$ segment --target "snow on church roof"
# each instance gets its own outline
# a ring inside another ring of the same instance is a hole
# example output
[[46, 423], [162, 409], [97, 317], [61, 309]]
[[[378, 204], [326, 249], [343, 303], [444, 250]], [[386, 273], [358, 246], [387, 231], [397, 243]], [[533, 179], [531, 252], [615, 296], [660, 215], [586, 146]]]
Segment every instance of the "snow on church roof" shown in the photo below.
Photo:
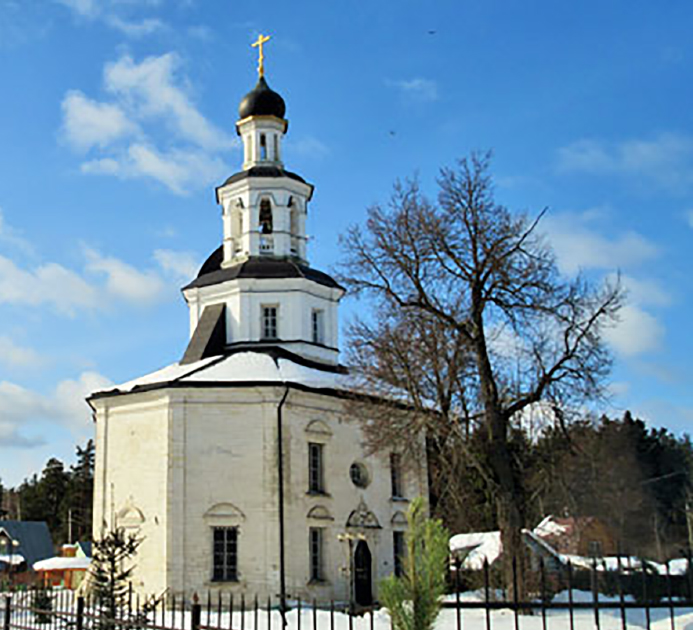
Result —
[[327, 370], [302, 364], [285, 357], [274, 357], [267, 353], [244, 351], [221, 357], [210, 357], [184, 365], [176, 363], [144, 376], [127, 382], [107, 391], [95, 392], [91, 398], [98, 398], [103, 396], [122, 394], [168, 386], [191, 386], [238, 383], [259, 384], [292, 384], [311, 389], [353, 391], [354, 387], [354, 380], [342, 371]]

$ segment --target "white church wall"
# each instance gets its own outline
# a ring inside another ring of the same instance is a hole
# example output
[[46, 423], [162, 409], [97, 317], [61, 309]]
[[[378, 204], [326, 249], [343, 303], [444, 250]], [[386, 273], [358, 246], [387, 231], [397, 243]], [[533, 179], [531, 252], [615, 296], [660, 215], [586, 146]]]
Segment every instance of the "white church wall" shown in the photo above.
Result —
[[[143, 592], [193, 593], [207, 590], [275, 596], [279, 591], [279, 553], [277, 439], [277, 409], [284, 388], [247, 388], [172, 390], [169, 396], [150, 392], [97, 401], [97, 498], [95, 521], [128, 525], [144, 537], [137, 563], [134, 587]], [[398, 512], [405, 511], [408, 503], [391, 499], [389, 456], [365, 456], [359, 424], [345, 419], [342, 399], [292, 390], [284, 407], [285, 535], [287, 590], [291, 597], [347, 600], [349, 596], [348, 544], [337, 539], [340, 534], [349, 533], [365, 537], [373, 557], [372, 572], [374, 595], [380, 579], [393, 571], [392, 521]], [[220, 583], [211, 581], [213, 526], [238, 526], [239, 581]], [[325, 494], [311, 494], [308, 490], [308, 442], [324, 444]], [[310, 583], [309, 527], [323, 528], [325, 582]], [[379, 521], [380, 529], [345, 527], [350, 514], [364, 503]], [[349, 468], [356, 461], [365, 464], [371, 481], [365, 489], [357, 488], [350, 479]], [[425, 476], [408, 474], [405, 494], [407, 499], [426, 493]]]
[[[276, 512], [272, 486], [267, 479], [267, 459], [274, 460], [269, 437], [275, 405], [265, 401], [265, 391], [249, 389], [206, 390], [187, 393], [183, 402], [184, 410], [180, 420], [185, 423], [185, 469], [181, 479], [183, 488], [173, 488], [173, 493], [184, 497], [184, 517], [177, 525], [177, 533], [174, 538], [182, 538], [185, 561], [183, 591], [218, 589], [261, 594], [267, 590], [267, 581], [274, 571], [269, 563], [277, 544], [276, 526], [272, 514]], [[212, 582], [212, 530], [214, 526], [238, 526], [239, 582]], [[215, 506], [233, 506], [220, 514], [215, 513]]]
[[164, 392], [140, 394], [128, 400], [119, 398], [96, 400], [97, 420], [96, 451], [98, 455], [96, 466], [98, 472], [95, 491], [94, 536], [99, 539], [103, 532], [120, 526], [131, 532], [135, 532], [143, 538], [137, 563], [136, 587], [145, 587], [151, 593], [162, 592], [166, 587], [166, 573], [161, 569], [167, 565], [167, 513], [168, 421], [169, 405]]

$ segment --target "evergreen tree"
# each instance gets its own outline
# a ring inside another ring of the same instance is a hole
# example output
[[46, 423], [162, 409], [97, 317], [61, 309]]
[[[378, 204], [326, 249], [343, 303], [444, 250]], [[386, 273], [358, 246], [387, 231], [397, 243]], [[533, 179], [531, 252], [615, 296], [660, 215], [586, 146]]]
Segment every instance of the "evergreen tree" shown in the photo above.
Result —
[[441, 599], [445, 592], [449, 534], [440, 521], [426, 517], [426, 509], [424, 501], [419, 497], [413, 501], [407, 515], [408, 529], [405, 539], [407, 554], [403, 561], [403, 577], [390, 576], [381, 582], [380, 595], [382, 601], [389, 613], [395, 630], [431, 630], [441, 608]]
[[136, 534], [126, 534], [124, 528], [118, 528], [107, 533], [99, 540], [93, 542], [93, 555], [89, 578], [93, 595], [96, 602], [100, 609], [99, 626], [102, 630], [115, 628], [116, 621], [124, 609], [126, 604], [128, 593], [128, 584], [134, 569], [132, 561], [142, 541]]

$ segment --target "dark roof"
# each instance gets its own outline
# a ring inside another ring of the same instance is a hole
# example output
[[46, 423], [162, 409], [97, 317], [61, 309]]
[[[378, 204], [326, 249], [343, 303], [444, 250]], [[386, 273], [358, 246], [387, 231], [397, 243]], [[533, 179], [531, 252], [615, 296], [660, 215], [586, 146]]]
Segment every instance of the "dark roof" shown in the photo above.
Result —
[[48, 527], [45, 522], [29, 521], [20, 521], [0, 520], [0, 533], [3, 530], [9, 535], [11, 539], [19, 541], [20, 545], [15, 551], [24, 557], [29, 569], [36, 562], [48, 558], [53, 557], [55, 554], [53, 545]]
[[301, 277], [321, 285], [333, 288], [342, 288], [334, 279], [327, 274], [292, 260], [267, 257], [252, 257], [245, 261], [226, 268], [222, 268], [223, 251], [221, 246], [212, 253], [203, 265], [196, 279], [184, 288], [188, 288], [208, 286], [239, 278], [277, 279], [282, 278], [297, 278]]
[[248, 178], [257, 177], [264, 177], [271, 178], [286, 177], [306, 184], [312, 187], [312, 185], [308, 183], [299, 175], [276, 166], [253, 166], [253, 167], [236, 173], [230, 176], [222, 185], [223, 186]]
[[204, 310], [180, 363], [182, 365], [192, 363], [208, 357], [223, 354], [226, 342], [225, 303], [207, 306]]
[[260, 77], [255, 87], [243, 97], [239, 106], [239, 116], [241, 120], [250, 116], [274, 116], [278, 118], [283, 119], [285, 115], [286, 107], [284, 100], [278, 93], [270, 89], [264, 77]]

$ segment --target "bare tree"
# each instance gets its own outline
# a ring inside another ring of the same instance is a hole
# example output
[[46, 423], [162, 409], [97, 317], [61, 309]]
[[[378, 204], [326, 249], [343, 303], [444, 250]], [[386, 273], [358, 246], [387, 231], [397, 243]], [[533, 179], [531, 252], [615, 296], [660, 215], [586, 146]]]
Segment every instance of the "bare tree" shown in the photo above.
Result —
[[[345, 256], [339, 278], [353, 294], [369, 297], [373, 316], [359, 319], [349, 330], [349, 362], [376, 398], [394, 401], [360, 410], [367, 438], [374, 450], [396, 442], [406, 449], [418, 442], [412, 438], [424, 428], [442, 465], [433, 488], [439, 497], [449, 491], [449, 482], [462, 465], [474, 465], [493, 500], [503, 542], [506, 583], [511, 586], [512, 556], [522, 558], [521, 529], [523, 525], [523, 471], [512, 450], [513, 433], [531, 408], [540, 404], [562, 420], [567, 410], [599, 397], [612, 363], [602, 338], [604, 327], [614, 323], [623, 298], [619, 285], [592, 286], [581, 277], [566, 279], [559, 274], [553, 252], [537, 229], [544, 212], [532, 219], [526, 214], [515, 214], [495, 202], [489, 169], [490, 155], [475, 154], [458, 162], [457, 168], [441, 170], [437, 204], [425, 199], [415, 180], [396, 184], [388, 207], [370, 207], [365, 229], [354, 225], [342, 239]], [[405, 401], [415, 412], [400, 414], [395, 409]], [[476, 448], [470, 448], [469, 434], [474, 433]]]

